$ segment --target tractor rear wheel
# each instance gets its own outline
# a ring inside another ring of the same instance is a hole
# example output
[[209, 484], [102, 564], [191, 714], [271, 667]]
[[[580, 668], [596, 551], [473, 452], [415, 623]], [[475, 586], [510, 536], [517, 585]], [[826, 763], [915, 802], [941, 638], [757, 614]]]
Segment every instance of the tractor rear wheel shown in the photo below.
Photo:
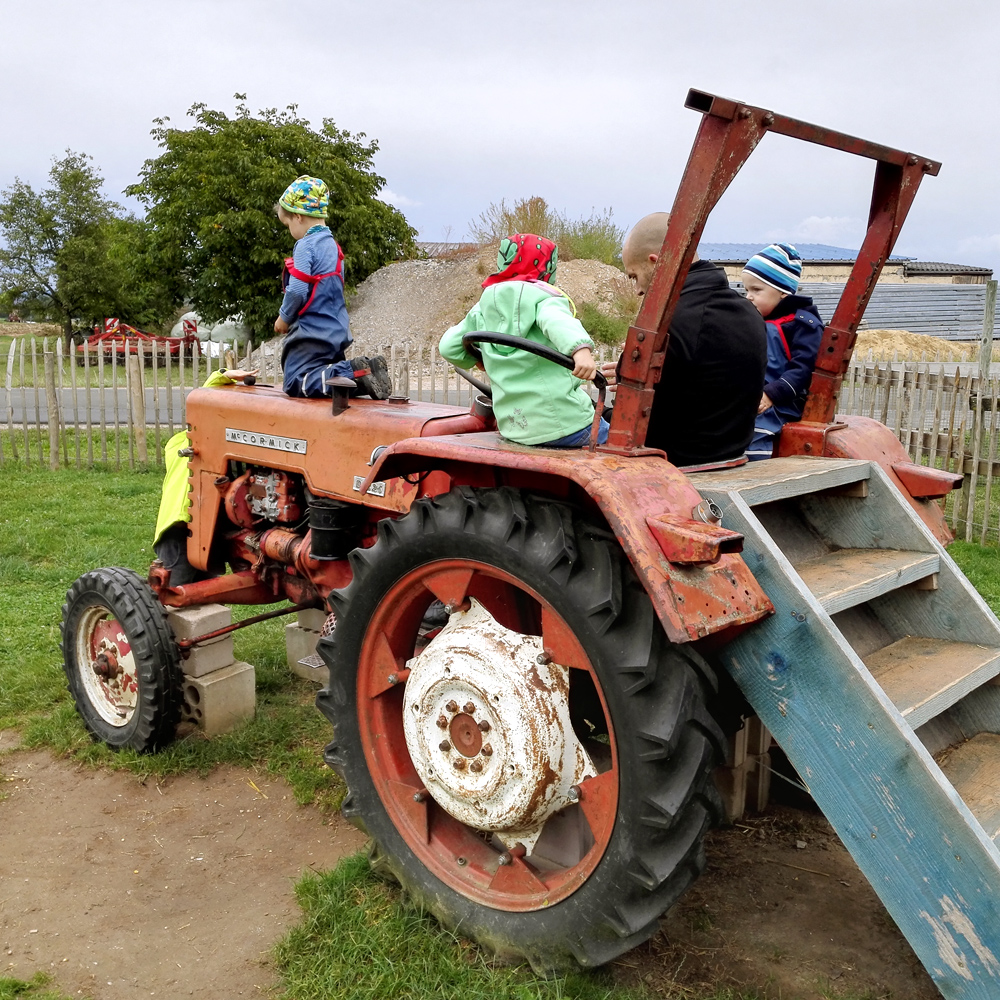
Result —
[[[696, 652], [668, 642], [647, 597], [613, 536], [568, 504], [506, 488], [459, 490], [416, 503], [405, 517], [380, 521], [377, 544], [351, 553], [354, 578], [348, 587], [331, 595], [338, 625], [332, 636], [320, 640], [319, 650], [330, 669], [330, 685], [316, 701], [335, 729], [325, 757], [349, 785], [343, 813], [375, 839], [375, 851], [407, 890], [444, 923], [504, 956], [527, 959], [538, 973], [601, 965], [653, 935], [658, 919], [703, 869], [703, 835], [720, 814], [711, 776], [724, 742], [708, 707], [715, 685], [712, 671]], [[445, 628], [428, 630], [425, 612], [436, 598], [450, 615]]]
[[70, 588], [63, 611], [61, 648], [70, 691], [86, 727], [92, 735], [114, 749], [130, 748], [143, 753], [158, 749], [171, 742], [181, 713], [181, 673], [179, 653], [162, 606], [144, 580], [132, 570], [115, 567], [85, 573]]

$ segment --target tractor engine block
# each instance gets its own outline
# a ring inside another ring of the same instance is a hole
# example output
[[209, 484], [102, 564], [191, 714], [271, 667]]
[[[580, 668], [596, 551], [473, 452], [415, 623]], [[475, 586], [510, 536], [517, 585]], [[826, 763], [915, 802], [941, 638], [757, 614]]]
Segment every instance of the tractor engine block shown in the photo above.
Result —
[[301, 520], [303, 513], [300, 484], [297, 477], [281, 471], [251, 468], [233, 481], [226, 490], [224, 506], [229, 519], [241, 527], [251, 528], [263, 521], [278, 523], [295, 523]]

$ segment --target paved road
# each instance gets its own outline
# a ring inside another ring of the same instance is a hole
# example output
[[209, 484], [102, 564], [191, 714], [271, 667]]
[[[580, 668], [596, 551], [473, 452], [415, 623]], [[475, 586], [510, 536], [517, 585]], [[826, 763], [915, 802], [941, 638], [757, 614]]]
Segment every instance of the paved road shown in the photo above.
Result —
[[[126, 389], [120, 386], [117, 390], [79, 389], [64, 388], [59, 391], [60, 410], [63, 422], [85, 424], [89, 397], [90, 418], [92, 423], [101, 424], [102, 410], [106, 424], [114, 424], [116, 398], [119, 424], [127, 425], [129, 417], [129, 403]], [[0, 386], [0, 424], [6, 425], [10, 417], [10, 404], [13, 408], [13, 422], [21, 425], [26, 417], [30, 425], [36, 422], [36, 391], [30, 387], [23, 392], [20, 388], [11, 389], [9, 401], [6, 389]], [[145, 388], [146, 425], [154, 425], [158, 416], [161, 426], [168, 425], [170, 412], [166, 387], [157, 391], [157, 411], [154, 411], [154, 391], [150, 388]], [[173, 423], [179, 427], [183, 422], [183, 402], [191, 388], [172, 387]], [[48, 413], [45, 388], [38, 388], [37, 393], [37, 421], [43, 424], [47, 423]], [[439, 389], [437, 395], [437, 402], [449, 402], [454, 405], [468, 406], [467, 397], [463, 386], [460, 400], [456, 391], [452, 389], [448, 400]], [[411, 381], [411, 398], [431, 401], [429, 388], [418, 396]]]
[[[116, 400], [119, 423], [128, 423], [128, 396], [124, 386], [115, 390], [81, 389], [64, 388], [59, 391], [60, 410], [64, 422], [85, 424], [87, 417], [88, 402], [91, 422], [99, 424], [103, 413], [106, 422], [114, 423]], [[9, 399], [5, 389], [0, 387], [0, 422], [7, 423], [12, 405], [14, 423], [22, 423], [26, 416], [30, 424], [36, 421], [36, 397], [34, 389], [28, 388], [23, 392], [17, 388], [11, 390]], [[183, 412], [183, 401], [190, 390], [173, 387], [173, 418], [176, 425], [180, 425]], [[161, 425], [168, 422], [170, 407], [166, 387], [158, 390], [158, 414]], [[45, 389], [37, 389], [37, 420], [46, 424], [48, 417]], [[158, 415], [154, 410], [154, 393], [152, 389], [145, 389], [147, 424], [154, 424]]]

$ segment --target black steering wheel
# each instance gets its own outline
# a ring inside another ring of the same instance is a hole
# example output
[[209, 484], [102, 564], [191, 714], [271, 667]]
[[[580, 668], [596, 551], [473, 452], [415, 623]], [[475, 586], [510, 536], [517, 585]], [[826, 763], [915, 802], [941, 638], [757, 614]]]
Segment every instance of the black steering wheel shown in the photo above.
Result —
[[[572, 371], [577, 366], [573, 358], [547, 346], [519, 336], [488, 331], [480, 331], [465, 334], [461, 340], [465, 351], [482, 361], [481, 351], [475, 346], [480, 343], [488, 343], [516, 348], [535, 355]], [[593, 381], [598, 390], [598, 398], [596, 404], [589, 445], [589, 449], [592, 453], [596, 448], [601, 419], [604, 407], [608, 382], [605, 376], [598, 370]], [[458, 373], [491, 399], [493, 395], [489, 386], [460, 369], [456, 367]]]

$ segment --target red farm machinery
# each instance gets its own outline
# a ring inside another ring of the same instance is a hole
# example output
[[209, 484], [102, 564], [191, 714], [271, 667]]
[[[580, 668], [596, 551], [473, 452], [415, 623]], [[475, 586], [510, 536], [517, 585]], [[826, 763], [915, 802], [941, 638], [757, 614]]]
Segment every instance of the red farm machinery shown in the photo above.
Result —
[[[912, 463], [891, 430], [871, 419], [836, 416], [839, 391], [863, 313], [922, 179], [940, 168], [931, 160], [693, 90], [686, 105], [704, 116], [678, 191], [653, 281], [627, 339], [607, 445], [560, 452], [511, 444], [496, 434], [489, 400], [481, 396], [469, 410], [400, 398], [299, 400], [262, 385], [195, 390], [188, 399], [191, 511], [187, 557], [207, 578], [179, 586], [154, 562], [148, 580], [122, 568], [95, 571], [76, 581], [64, 610], [63, 646], [70, 687], [93, 734], [112, 745], [150, 750], [171, 740], [180, 712], [181, 644], [170, 632], [165, 607], [287, 601], [330, 615], [318, 648], [330, 676], [316, 703], [334, 727], [326, 758], [348, 784], [343, 813], [370, 834], [380, 863], [447, 926], [543, 971], [604, 963], [646, 939], [704, 865], [703, 836], [724, 814], [714, 776], [743, 717], [773, 735], [947, 998], [1000, 996], [1000, 855], [992, 838], [1000, 829], [1000, 623], [950, 559], [940, 501], [957, 483], [954, 475]], [[803, 420], [786, 426], [772, 461], [699, 471], [681, 470], [644, 442], [653, 394], [665, 362], [671, 317], [707, 217], [754, 148], [770, 131], [876, 161], [868, 230], [840, 303], [824, 335]]]
[[182, 357], [185, 350], [190, 358], [196, 358], [200, 351], [200, 343], [197, 334], [197, 323], [184, 320], [184, 334], [179, 337], [148, 334], [120, 321], [116, 318], [107, 318], [102, 328], [95, 325], [94, 332], [76, 347], [79, 364], [84, 364], [85, 357], [97, 358], [101, 354], [107, 361], [124, 363], [129, 355], [152, 359], [154, 352], [165, 358], [169, 355], [174, 358]]

